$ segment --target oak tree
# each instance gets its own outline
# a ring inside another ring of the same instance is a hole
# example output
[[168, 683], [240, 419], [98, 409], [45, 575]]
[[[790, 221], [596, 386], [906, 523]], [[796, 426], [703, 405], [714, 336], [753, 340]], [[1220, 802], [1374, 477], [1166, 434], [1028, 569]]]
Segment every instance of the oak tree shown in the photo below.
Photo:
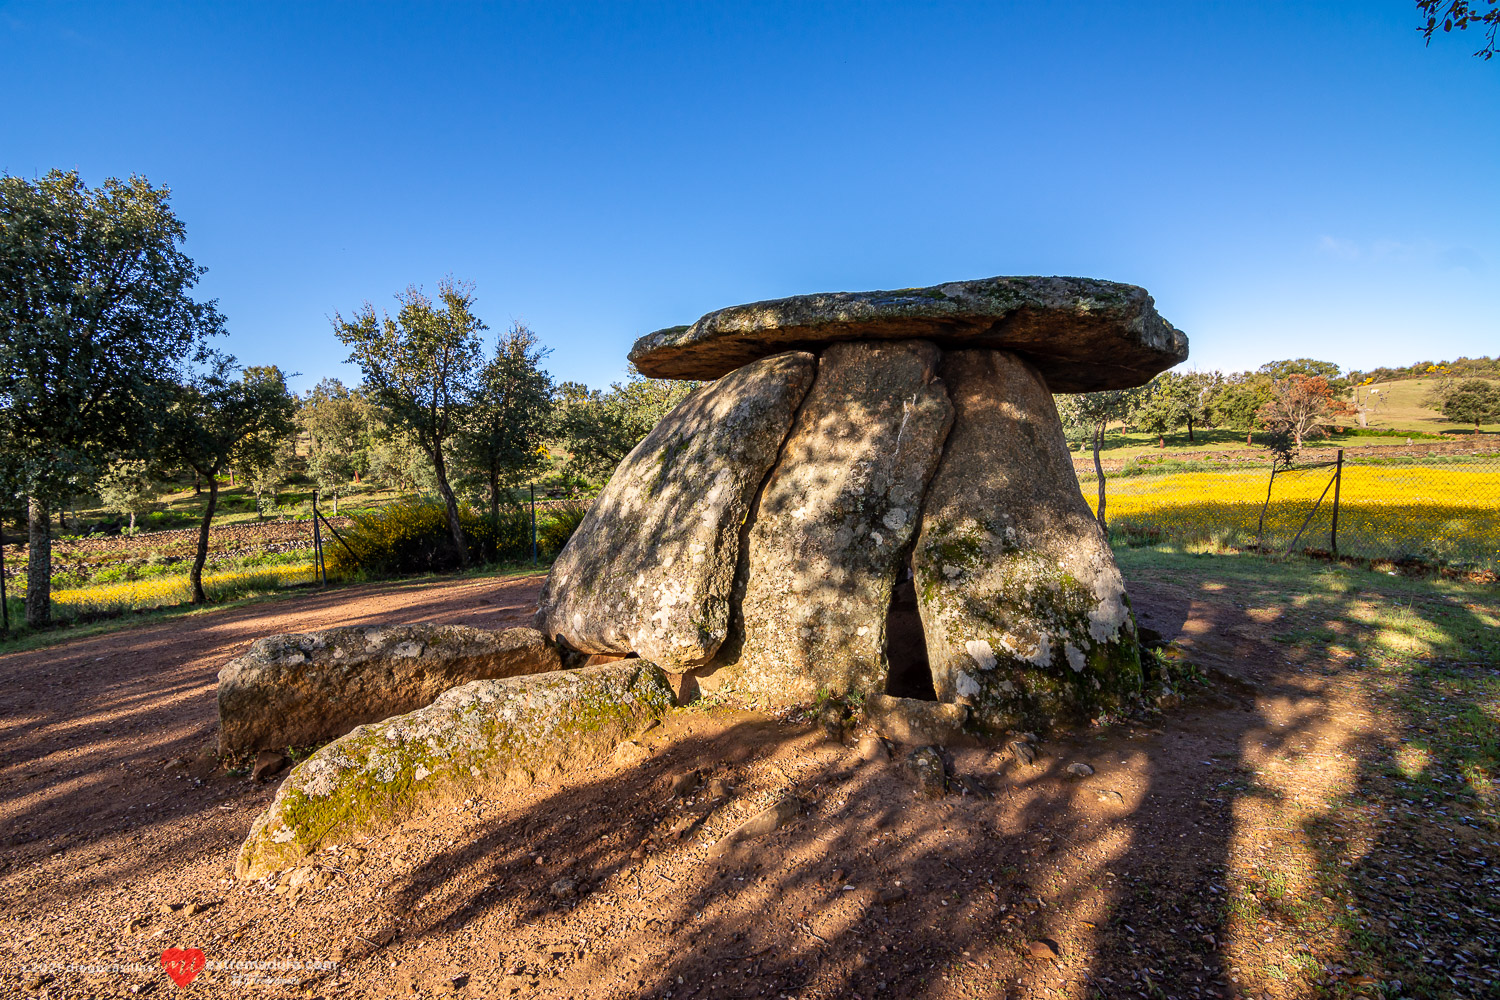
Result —
[[487, 327], [474, 313], [473, 285], [444, 279], [436, 302], [414, 285], [397, 295], [398, 315], [378, 314], [369, 302], [348, 319], [336, 314], [334, 321], [336, 336], [352, 349], [348, 362], [359, 365], [370, 400], [383, 408], [390, 423], [409, 432], [432, 465], [460, 565], [468, 566], [468, 547], [448, 469], [448, 445], [465, 420], [474, 394], [481, 353], [480, 335]]
[[1441, 407], [1443, 415], [1449, 420], [1467, 424], [1472, 423], [1477, 433], [1481, 424], [1500, 421], [1500, 383], [1478, 378], [1464, 380], [1450, 387], [1443, 396]]
[[1108, 423], [1127, 419], [1142, 391], [1138, 388], [1117, 390], [1105, 390], [1059, 397], [1059, 411], [1066, 427], [1077, 427], [1087, 433], [1090, 439], [1097, 483], [1097, 502], [1096, 519], [1101, 529], [1107, 530], [1106, 513], [1106, 486], [1100, 455]]
[[543, 466], [543, 439], [550, 426], [554, 390], [551, 375], [540, 365], [550, 352], [542, 347], [536, 334], [523, 324], [515, 323], [497, 342], [494, 355], [481, 370], [468, 417], [457, 438], [458, 453], [464, 464], [486, 487], [492, 522], [498, 523], [501, 490], [521, 484]]
[[163, 440], [169, 453], [195, 472], [209, 487], [200, 526], [198, 542], [190, 574], [193, 604], [206, 603], [201, 575], [206, 561], [211, 522], [216, 510], [219, 487], [218, 476], [245, 440], [256, 437], [273, 441], [291, 434], [294, 400], [287, 389], [284, 376], [275, 366], [245, 368], [239, 378], [234, 357], [208, 352], [180, 384], [163, 423]]
[[186, 228], [169, 207], [169, 191], [137, 176], [88, 188], [77, 172], [52, 171], [36, 181], [0, 174], [0, 446], [12, 459], [15, 486], [28, 500], [29, 540], [26, 618], [34, 626], [50, 621], [51, 561], [49, 514], [81, 482], [91, 481], [113, 453], [138, 451], [170, 400], [176, 367], [210, 336], [223, 332], [223, 321], [213, 301], [197, 301], [189, 294], [204, 272], [182, 250]]

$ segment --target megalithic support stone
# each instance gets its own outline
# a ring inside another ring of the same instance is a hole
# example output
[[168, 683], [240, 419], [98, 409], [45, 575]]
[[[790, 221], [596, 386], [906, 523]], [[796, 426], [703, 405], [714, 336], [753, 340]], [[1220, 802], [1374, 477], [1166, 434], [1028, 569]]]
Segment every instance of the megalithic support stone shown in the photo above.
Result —
[[[1090, 279], [1002, 277], [895, 291], [808, 295], [724, 309], [638, 340], [630, 357], [648, 376], [719, 380], [688, 397], [627, 457], [555, 565], [544, 589], [537, 626], [560, 643], [584, 653], [640, 654], [670, 672], [694, 674], [699, 686], [763, 704], [803, 703], [818, 694], [892, 694], [893, 658], [923, 647], [937, 699], [968, 706], [968, 718], [983, 729], [1083, 716], [1114, 706], [1141, 685], [1139, 653], [1123, 580], [1079, 490], [1050, 393], [1133, 387], [1187, 358], [1187, 338], [1159, 316], [1144, 288]], [[894, 637], [893, 593], [914, 590], [923, 638]]]
[[1140, 687], [1139, 652], [1124, 583], [1105, 538], [1079, 488], [1050, 391], [1036, 369], [1008, 352], [973, 348], [945, 354], [941, 371], [957, 413], [943, 459], [927, 490], [913, 562], [919, 606], [937, 698], [969, 705], [972, 719], [989, 729], [1002, 729], [1030, 720], [1074, 716], [1112, 705]]

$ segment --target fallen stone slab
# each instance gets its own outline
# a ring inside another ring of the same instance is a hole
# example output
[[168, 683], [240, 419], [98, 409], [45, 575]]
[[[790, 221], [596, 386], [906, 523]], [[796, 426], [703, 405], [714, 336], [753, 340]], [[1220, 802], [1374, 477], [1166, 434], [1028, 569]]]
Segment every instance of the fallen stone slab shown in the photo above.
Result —
[[968, 709], [965, 705], [873, 694], [864, 697], [864, 716], [880, 735], [896, 743], [910, 745], [954, 745], [964, 738], [963, 727], [968, 715]]
[[749, 362], [786, 350], [817, 350], [835, 341], [928, 339], [944, 349], [993, 348], [1020, 354], [1039, 368], [1054, 392], [1081, 392], [1137, 386], [1187, 358], [1188, 339], [1157, 313], [1152, 297], [1140, 286], [1074, 277], [997, 277], [892, 291], [818, 293], [730, 307], [707, 314], [690, 326], [666, 328], [639, 339], [629, 357], [647, 375], [665, 378], [717, 378]]
[[729, 625], [731, 595], [744, 526], [752, 501], [778, 454], [817, 371], [817, 360], [808, 353], [791, 352], [760, 360], [694, 392], [661, 420], [621, 463], [554, 564], [540, 596], [536, 625], [546, 634], [573, 649], [592, 654], [637, 654], [668, 670], [682, 671], [709, 661], [725, 640]]
[[646, 660], [630, 659], [606, 665], [502, 679], [475, 681], [448, 691], [427, 707], [358, 729], [315, 752], [292, 771], [265, 812], [255, 822], [237, 857], [236, 876], [247, 881], [290, 866], [326, 844], [392, 828], [416, 811], [471, 797], [479, 789], [522, 783], [607, 758], [619, 742], [639, 732], [674, 704], [664, 672]]
[[382, 720], [427, 705], [448, 689], [475, 680], [500, 678], [559, 670], [562, 665], [556, 646], [535, 629], [518, 628], [496, 631], [453, 625], [412, 624], [375, 627], [345, 627], [310, 633], [275, 635], [255, 641], [245, 654], [229, 662], [217, 675], [221, 753], [231, 754], [317, 745], [336, 739], [361, 724]]

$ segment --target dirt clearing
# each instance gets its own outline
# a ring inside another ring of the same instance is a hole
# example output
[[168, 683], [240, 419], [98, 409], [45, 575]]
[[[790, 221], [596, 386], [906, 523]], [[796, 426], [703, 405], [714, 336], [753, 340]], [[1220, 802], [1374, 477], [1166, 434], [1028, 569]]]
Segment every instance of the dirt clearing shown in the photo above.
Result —
[[[1207, 679], [1160, 716], [1042, 737], [1034, 764], [1000, 744], [949, 748], [947, 766], [963, 794], [921, 798], [897, 757], [869, 762], [804, 716], [774, 717], [703, 705], [676, 713], [604, 764], [555, 783], [492, 792], [379, 837], [321, 853], [299, 870], [247, 885], [230, 877], [239, 843], [276, 788], [216, 767], [215, 671], [262, 634], [371, 622], [435, 621], [499, 627], [528, 623], [541, 577], [361, 587], [90, 637], [49, 649], [0, 657], [0, 934], [0, 993], [58, 997], [168, 995], [180, 991], [161, 966], [166, 951], [197, 996], [844, 997], [1147, 997], [1494, 996], [1500, 917], [1493, 765], [1478, 728], [1492, 710], [1482, 644], [1471, 663], [1428, 647], [1418, 696], [1409, 670], [1381, 669], [1364, 609], [1389, 603], [1378, 589], [1356, 590], [1328, 606], [1294, 604], [1286, 581], [1222, 567], [1249, 560], [1123, 561], [1140, 623], [1162, 633]], [[1471, 642], [1450, 616], [1468, 614], [1483, 637], [1494, 608], [1452, 589], [1431, 591], [1405, 611]], [[719, 855], [713, 845], [743, 819], [790, 795], [800, 812], [781, 828]]]

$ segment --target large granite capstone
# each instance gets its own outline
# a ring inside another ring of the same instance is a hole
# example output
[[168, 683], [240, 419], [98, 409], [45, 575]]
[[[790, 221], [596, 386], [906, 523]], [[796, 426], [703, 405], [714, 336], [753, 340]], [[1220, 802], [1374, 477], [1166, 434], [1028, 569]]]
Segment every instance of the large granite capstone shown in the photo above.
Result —
[[[987, 730], [1089, 717], [1121, 705], [1141, 687], [1139, 651], [1123, 579], [1078, 487], [1051, 393], [1135, 386], [1187, 358], [1187, 338], [1158, 315], [1150, 296], [1140, 287], [1078, 278], [992, 278], [903, 291], [809, 295], [725, 309], [638, 340], [630, 358], [648, 375], [722, 380], [684, 404], [627, 461], [609, 489], [619, 495], [567, 547], [548, 581], [539, 625], [561, 643], [587, 652], [636, 653], [693, 675], [694, 687], [765, 705], [797, 703], [828, 695], [936, 698], [972, 728]], [[718, 438], [734, 433], [691, 410], [711, 395], [718, 409], [771, 398], [766, 366], [788, 372], [786, 399], [771, 407], [777, 419], [758, 419], [753, 447], [740, 452]], [[705, 494], [721, 481], [734, 484], [732, 505], [709, 508], [715, 531], [694, 537], [691, 504], [641, 505], [641, 468], [655, 461], [666, 471], [649, 483], [652, 494], [670, 498]], [[695, 538], [704, 559], [682, 561], [680, 539]], [[687, 625], [673, 623], [679, 594], [690, 594]], [[696, 457], [680, 467], [658, 458], [680, 450]], [[816, 378], [804, 389], [807, 355], [816, 355]], [[722, 583], [733, 555], [733, 586]]]
[[926, 339], [943, 349], [984, 347], [1006, 350], [1028, 360], [1042, 373], [1052, 392], [1081, 392], [1136, 386], [1187, 358], [1187, 338], [1157, 313], [1151, 296], [1139, 286], [1084, 278], [1058, 277], [997, 277], [892, 291], [820, 293], [734, 306], [709, 313], [690, 326], [668, 328], [639, 339], [629, 357], [647, 375], [664, 378], [714, 379], [762, 357], [794, 349], [815, 352], [836, 341]]

